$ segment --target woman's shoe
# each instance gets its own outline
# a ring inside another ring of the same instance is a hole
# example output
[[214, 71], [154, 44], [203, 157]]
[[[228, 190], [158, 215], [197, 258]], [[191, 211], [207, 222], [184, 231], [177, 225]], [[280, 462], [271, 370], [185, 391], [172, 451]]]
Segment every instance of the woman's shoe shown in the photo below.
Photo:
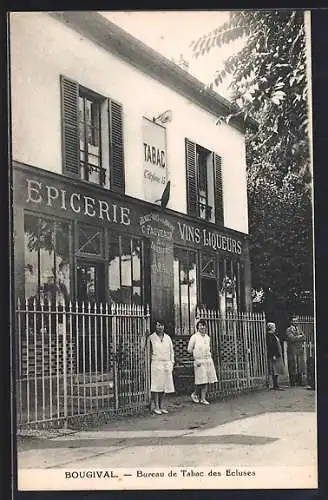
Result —
[[210, 405], [210, 403], [208, 401], [204, 399], [205, 400], [200, 400], [200, 403], [206, 405]]
[[162, 414], [168, 414], [168, 410], [164, 409], [161, 408], [160, 410]]
[[161, 415], [162, 413], [162, 411], [158, 409], [154, 409], [154, 413], [158, 415]]
[[199, 397], [194, 392], [191, 394], [191, 398], [194, 403], [199, 403]]

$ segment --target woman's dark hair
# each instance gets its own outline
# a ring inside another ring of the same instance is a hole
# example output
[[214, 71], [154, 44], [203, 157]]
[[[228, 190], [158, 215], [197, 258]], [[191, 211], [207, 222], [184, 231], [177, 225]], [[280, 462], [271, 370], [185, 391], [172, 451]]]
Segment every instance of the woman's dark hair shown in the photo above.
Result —
[[200, 327], [198, 326], [201, 325], [206, 326], [206, 324], [205, 320], [201, 319], [197, 319], [199, 320], [196, 320], [196, 328]]
[[154, 319], [153, 322], [153, 327], [155, 328], [157, 323], [158, 323], [163, 326], [165, 327], [165, 324], [163, 320], [159, 319]]

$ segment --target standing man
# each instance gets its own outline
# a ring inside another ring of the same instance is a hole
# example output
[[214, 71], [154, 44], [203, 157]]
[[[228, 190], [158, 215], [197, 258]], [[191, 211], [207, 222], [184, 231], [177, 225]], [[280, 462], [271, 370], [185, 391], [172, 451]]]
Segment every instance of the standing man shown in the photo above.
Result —
[[288, 327], [286, 331], [288, 365], [290, 385], [294, 387], [298, 385], [302, 385], [302, 375], [304, 371], [303, 344], [305, 337], [303, 333], [297, 324], [297, 318], [293, 316]]
[[270, 321], [267, 325], [267, 332], [266, 336], [267, 346], [268, 362], [270, 374], [272, 377], [274, 390], [284, 390], [279, 386], [278, 379], [279, 375], [283, 376], [285, 373], [285, 366], [283, 360], [282, 350], [280, 341], [276, 333], [276, 324]]

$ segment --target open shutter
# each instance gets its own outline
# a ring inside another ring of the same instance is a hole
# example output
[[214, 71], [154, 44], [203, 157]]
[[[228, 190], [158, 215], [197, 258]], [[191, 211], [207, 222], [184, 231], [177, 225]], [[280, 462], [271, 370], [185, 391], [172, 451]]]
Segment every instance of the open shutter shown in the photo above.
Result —
[[80, 165], [79, 124], [78, 108], [79, 90], [79, 86], [77, 82], [70, 80], [62, 76], [60, 77], [61, 91], [61, 106], [62, 128], [62, 145], [63, 167], [63, 173], [72, 176], [80, 177]]
[[125, 189], [124, 155], [123, 130], [123, 119], [122, 106], [118, 103], [112, 100], [109, 100], [109, 127], [110, 149], [110, 189], [117, 192], [124, 193]]
[[186, 167], [187, 193], [187, 211], [189, 215], [197, 216], [197, 179], [196, 156], [196, 144], [186, 138], [185, 141]]
[[215, 222], [218, 224], [224, 224], [223, 200], [223, 194], [222, 171], [222, 158], [215, 153], [213, 153], [213, 157], [215, 176]]

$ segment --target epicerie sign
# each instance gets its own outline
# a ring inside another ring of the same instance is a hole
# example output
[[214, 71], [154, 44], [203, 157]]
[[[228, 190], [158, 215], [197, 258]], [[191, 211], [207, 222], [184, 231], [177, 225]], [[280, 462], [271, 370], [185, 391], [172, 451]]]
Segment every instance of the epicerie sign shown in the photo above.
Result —
[[144, 188], [144, 197], [146, 201], [154, 202], [160, 199], [168, 180], [167, 175], [166, 129], [162, 126], [157, 124], [146, 118], [143, 118], [143, 128], [142, 132], [143, 144], [142, 150], [143, 154], [143, 166]]

